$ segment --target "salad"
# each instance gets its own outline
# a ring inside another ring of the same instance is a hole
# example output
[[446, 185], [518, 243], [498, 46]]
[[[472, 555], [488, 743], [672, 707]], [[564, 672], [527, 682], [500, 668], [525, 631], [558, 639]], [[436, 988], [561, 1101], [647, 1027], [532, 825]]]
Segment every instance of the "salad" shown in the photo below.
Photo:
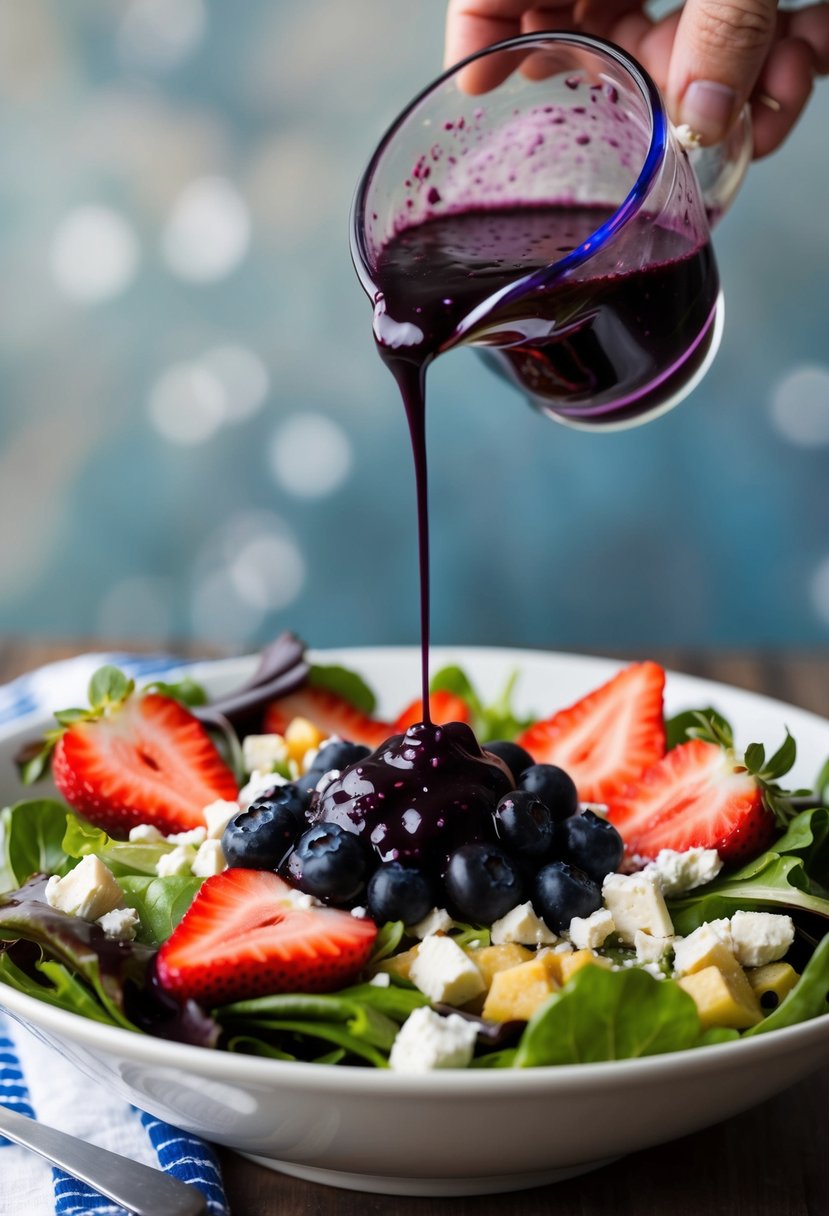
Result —
[[451, 665], [433, 676], [428, 706], [413, 700], [391, 722], [376, 718], [374, 694], [355, 671], [308, 663], [301, 642], [286, 634], [268, 649], [248, 684], [212, 701], [191, 679], [136, 688], [117, 668], [103, 667], [91, 678], [88, 707], [58, 710], [55, 727], [17, 757], [24, 782], [33, 785], [50, 774], [59, 796], [32, 797], [0, 811], [0, 982], [72, 1013], [139, 1033], [269, 1058], [401, 1070], [526, 1067], [652, 1055], [760, 1034], [824, 1014], [829, 993], [829, 763], [808, 792], [782, 787], [797, 753], [789, 733], [770, 757], [760, 743], [736, 753], [731, 726], [713, 707], [698, 707], [666, 720], [663, 707], [664, 672], [655, 662], [634, 663], [571, 706], [544, 706], [540, 717], [515, 714], [512, 679], [494, 704], [485, 704], [465, 672]]

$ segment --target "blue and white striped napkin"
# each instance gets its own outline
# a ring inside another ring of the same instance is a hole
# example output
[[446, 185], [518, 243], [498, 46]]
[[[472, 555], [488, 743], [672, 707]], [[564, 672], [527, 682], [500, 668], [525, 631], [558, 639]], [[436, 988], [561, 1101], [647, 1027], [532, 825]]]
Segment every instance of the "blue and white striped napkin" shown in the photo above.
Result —
[[[203, 1141], [132, 1107], [103, 1086], [97, 1085], [14, 1020], [0, 1013], [0, 1101], [11, 1109], [143, 1163], [164, 1170], [203, 1190], [211, 1216], [230, 1216], [215, 1151]], [[28, 1151], [0, 1138], [0, 1216], [127, 1216], [125, 1210]], [[183, 665], [179, 659], [116, 654], [84, 655], [44, 667], [0, 688], [0, 724], [63, 707], [85, 703], [87, 684], [92, 673], [104, 663], [113, 663], [140, 682], [149, 681]]]

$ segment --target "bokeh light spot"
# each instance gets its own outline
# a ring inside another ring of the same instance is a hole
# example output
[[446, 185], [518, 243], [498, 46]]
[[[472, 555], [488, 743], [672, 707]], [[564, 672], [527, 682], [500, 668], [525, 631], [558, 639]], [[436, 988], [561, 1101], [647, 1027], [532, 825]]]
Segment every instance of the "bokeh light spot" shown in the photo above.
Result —
[[223, 390], [225, 399], [224, 406], [225, 417], [227, 422], [241, 422], [256, 414], [265, 402], [270, 386], [269, 372], [261, 358], [247, 347], [229, 344], [212, 348], [204, 353], [199, 362], [208, 373], [213, 376]]
[[133, 279], [139, 260], [139, 245], [133, 229], [119, 212], [103, 205], [84, 205], [69, 212], [60, 223], [54, 235], [51, 252], [51, 267], [57, 287], [68, 298], [81, 303], [95, 303], [111, 299], [121, 293]]
[[829, 367], [817, 365], [801, 365], [790, 372], [777, 383], [772, 392], [770, 411], [772, 422], [779, 433], [791, 443], [805, 447], [814, 447], [829, 444]]
[[117, 36], [118, 50], [123, 60], [129, 65], [152, 70], [169, 70], [185, 60], [201, 43], [207, 27], [207, 17], [204, 0], [131, 0], [122, 18]]
[[282, 488], [296, 497], [317, 498], [330, 495], [344, 483], [352, 467], [352, 450], [349, 438], [340, 425], [325, 415], [309, 412], [288, 418], [276, 431], [269, 446], [269, 463], [275, 479]]
[[300, 594], [306, 580], [306, 563], [291, 531], [280, 517], [268, 512], [252, 511], [234, 515], [212, 534], [197, 562], [191, 613], [195, 630], [201, 636], [244, 643], [258, 630], [268, 615], [290, 605]]
[[251, 232], [250, 214], [246, 203], [232, 182], [222, 177], [212, 176], [197, 179], [189, 183], [174, 202], [162, 234], [162, 249], [166, 262], [174, 274], [189, 281], [206, 283], [220, 280], [232, 272], [244, 258], [250, 242]]
[[182, 445], [194, 445], [210, 440], [225, 419], [225, 392], [220, 382], [207, 368], [194, 361], [171, 365], [159, 377], [151, 391], [148, 403], [148, 412], [153, 426], [164, 439]]

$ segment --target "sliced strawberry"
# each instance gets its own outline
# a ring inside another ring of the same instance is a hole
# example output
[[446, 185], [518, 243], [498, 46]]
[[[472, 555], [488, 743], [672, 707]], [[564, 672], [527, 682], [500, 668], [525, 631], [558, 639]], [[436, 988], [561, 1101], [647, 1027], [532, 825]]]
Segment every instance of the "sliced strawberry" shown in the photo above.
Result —
[[774, 817], [764, 804], [762, 787], [756, 778], [735, 761], [734, 755], [714, 742], [695, 739], [674, 748], [626, 789], [610, 797], [608, 816], [622, 835], [629, 854], [653, 859], [662, 848], [683, 851], [695, 846], [716, 849], [726, 863], [736, 864], [755, 856], [768, 846], [775, 833]]
[[200, 722], [179, 702], [156, 693], [132, 696], [108, 710], [104, 716], [74, 723], [59, 738], [52, 757], [52, 776], [59, 791], [74, 809], [113, 836], [124, 837], [137, 824], [152, 824], [165, 834], [204, 825], [203, 807], [219, 799], [234, 800], [237, 792], [237, 782]]
[[549, 718], [535, 723], [515, 740], [530, 753], [536, 762], [554, 764], [568, 772], [575, 783], [581, 800], [603, 802], [615, 790], [635, 778], [665, 753], [665, 733], [663, 711], [664, 670], [655, 662], [642, 662], [627, 667], [609, 681], [574, 704]]
[[[455, 721], [469, 723], [471, 719], [470, 708], [462, 698], [446, 690], [440, 690], [429, 694], [429, 712], [432, 723], [439, 725]], [[424, 721], [422, 697], [413, 701], [399, 714], [392, 727], [392, 733], [403, 733], [411, 726]]]
[[283, 734], [291, 721], [298, 717], [311, 721], [327, 736], [335, 735], [345, 740], [376, 748], [393, 732], [391, 725], [375, 719], [364, 713], [348, 701], [329, 690], [308, 685], [270, 703], [266, 710], [264, 720], [264, 730], [269, 733]]
[[204, 1004], [224, 1004], [234, 1000], [281, 992], [309, 993], [335, 990], [355, 979], [369, 959], [378, 929], [372, 920], [328, 907], [296, 907], [293, 889], [272, 871], [232, 868], [206, 880], [176, 929], [160, 948], [156, 964], [159, 983], [179, 999], [192, 998]]

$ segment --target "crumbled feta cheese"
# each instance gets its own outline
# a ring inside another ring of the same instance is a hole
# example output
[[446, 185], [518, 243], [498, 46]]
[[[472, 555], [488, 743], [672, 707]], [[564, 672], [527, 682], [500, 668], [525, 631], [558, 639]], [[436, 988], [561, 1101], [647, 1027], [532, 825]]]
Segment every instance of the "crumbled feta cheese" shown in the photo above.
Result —
[[526, 902], [513, 908], [501, 918], [491, 925], [491, 941], [493, 945], [515, 943], [523, 945], [553, 945], [559, 939], [536, 914], [530, 902]]
[[605, 878], [602, 891], [604, 901], [614, 920], [616, 931], [624, 943], [633, 945], [636, 931], [641, 930], [650, 933], [655, 937], [673, 936], [673, 926], [658, 882], [654, 875], [639, 873], [628, 875], [612, 873]]
[[425, 1006], [413, 1011], [399, 1031], [392, 1046], [389, 1062], [391, 1070], [403, 1072], [425, 1072], [446, 1068], [462, 1068], [468, 1066], [473, 1056], [477, 1033], [475, 1024], [454, 1013], [446, 1018]]
[[573, 952], [573, 946], [571, 942], [563, 940], [555, 945], [552, 949], [552, 952], [556, 954], [565, 954]]
[[460, 1006], [485, 991], [486, 985], [477, 967], [458, 945], [448, 936], [430, 935], [423, 940], [410, 969], [410, 980], [432, 1001]]
[[686, 122], [674, 127], [674, 133], [677, 140], [681, 147], [687, 151], [694, 150], [701, 146], [701, 135], [695, 131]]
[[206, 827], [202, 826], [198, 826], [192, 829], [178, 833], [171, 834], [166, 837], [167, 843], [178, 845], [190, 845], [197, 846], [201, 844], [205, 841], [207, 833]]
[[195, 877], [207, 878], [220, 873], [228, 866], [219, 840], [207, 839], [201, 843], [191, 864], [191, 872]]
[[368, 911], [366, 907], [357, 905], [351, 909], [351, 915], [358, 919], [365, 919], [368, 915]]
[[288, 757], [288, 753], [284, 738], [278, 734], [247, 735], [242, 742], [242, 749], [244, 766], [247, 773], [252, 773], [256, 771], [272, 771], [277, 764], [285, 763]]
[[374, 986], [380, 988], [388, 988], [391, 983], [391, 978], [388, 972], [378, 972], [368, 981], [371, 986]]
[[655, 860], [645, 865], [644, 873], [656, 875], [664, 895], [668, 898], [678, 897], [688, 891], [713, 880], [721, 870], [723, 863], [716, 850], [699, 847], [693, 847], [682, 852], [668, 849], [660, 850]]
[[277, 787], [286, 784], [286, 779], [277, 773], [255, 770], [250, 776], [248, 783], [239, 791], [238, 800], [240, 809], [247, 809], [250, 804], [258, 798], [268, 793]]
[[600, 908], [586, 918], [573, 918], [570, 923], [568, 933], [571, 943], [578, 949], [598, 949], [615, 930], [615, 924], [611, 912], [606, 908]]
[[733, 953], [733, 945], [729, 919], [721, 918], [701, 925], [685, 938], [677, 939], [674, 943], [674, 973], [680, 975], [686, 974], [695, 970], [701, 962], [718, 943]]
[[422, 940], [435, 934], [448, 932], [454, 923], [452, 918], [445, 909], [433, 908], [421, 921], [407, 927], [407, 934]]
[[102, 928], [107, 937], [115, 940], [128, 942], [134, 940], [137, 930], [140, 925], [140, 919], [136, 909], [129, 907], [124, 907], [111, 910], [98, 918], [96, 923]]
[[123, 894], [110, 869], [93, 854], [85, 856], [65, 877], [51, 876], [46, 885], [46, 899], [50, 906], [71, 915], [75, 915], [93, 922], [108, 912], [124, 906]]
[[780, 960], [787, 953], [794, 939], [794, 925], [791, 916], [764, 912], [738, 911], [731, 917], [731, 932], [735, 955], [743, 966], [756, 967]]
[[139, 824], [130, 829], [129, 834], [129, 841], [132, 843], [155, 843], [162, 842], [165, 838], [155, 825], [148, 824]]
[[192, 846], [184, 845], [178, 845], [168, 853], [162, 854], [156, 865], [156, 872], [159, 877], [168, 877], [180, 875], [191, 875], [192, 867], [196, 854]]
[[205, 820], [208, 839], [220, 839], [227, 825], [240, 811], [239, 803], [235, 801], [218, 800], [205, 806], [202, 812]]
[[322, 902], [308, 893], [292, 888], [286, 893], [284, 898], [286, 903], [297, 909], [306, 910], [322, 906]]
[[674, 942], [672, 937], [657, 937], [638, 929], [634, 937], [634, 944], [636, 951], [636, 959], [639, 964], [659, 964], [668, 952]]

